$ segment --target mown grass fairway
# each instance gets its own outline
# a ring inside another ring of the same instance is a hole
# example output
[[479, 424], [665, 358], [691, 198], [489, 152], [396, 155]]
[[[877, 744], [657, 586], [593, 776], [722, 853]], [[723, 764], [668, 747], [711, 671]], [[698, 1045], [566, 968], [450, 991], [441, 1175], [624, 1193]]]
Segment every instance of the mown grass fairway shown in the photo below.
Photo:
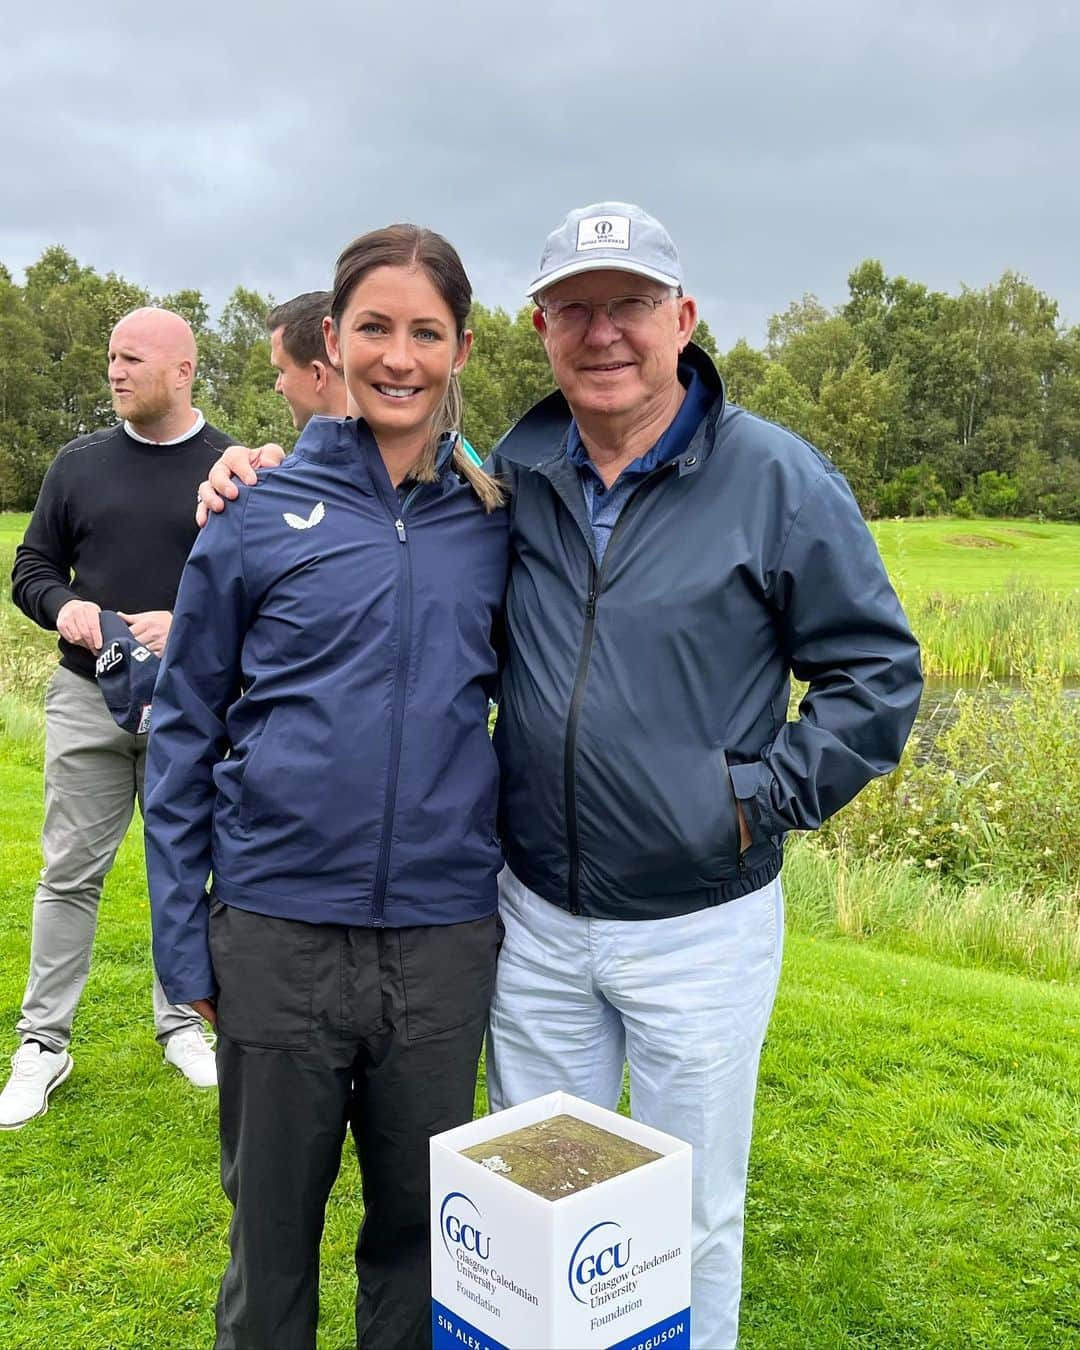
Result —
[[869, 523], [894, 585], [905, 599], [914, 599], [934, 591], [953, 596], [1005, 590], [1013, 581], [1027, 587], [1060, 591], [1080, 588], [1080, 525], [1020, 520], [927, 519], [885, 519]]
[[[1080, 1237], [1075, 1220], [1080, 1195], [1075, 1125], [1080, 1116], [1080, 995], [1073, 989], [794, 934], [789, 939], [781, 991], [763, 1065], [747, 1224], [744, 1350], [844, 1347], [1063, 1347], [1080, 1343]], [[0, 1340], [6, 1350], [192, 1349], [211, 1344], [213, 1299], [225, 1256], [228, 1208], [218, 1186], [215, 1096], [195, 1092], [162, 1063], [149, 1016], [148, 918], [138, 828], [130, 834], [106, 889], [93, 970], [76, 1025], [74, 1075], [56, 1092], [48, 1116], [0, 1138]], [[26, 972], [30, 894], [38, 865], [41, 777], [33, 767], [0, 766], [0, 1016], [9, 1045]], [[322, 1348], [351, 1346], [352, 1246], [361, 1214], [355, 1162], [348, 1146], [324, 1241]]]
[[[1014, 577], [1025, 585], [1060, 590], [1080, 587], [1080, 525], [1017, 520], [930, 519], [883, 519], [869, 524], [895, 585], [904, 593], [913, 596], [935, 591], [958, 594], [1004, 589]], [[29, 513], [0, 512], [0, 554], [9, 569], [10, 558], [29, 521]]]

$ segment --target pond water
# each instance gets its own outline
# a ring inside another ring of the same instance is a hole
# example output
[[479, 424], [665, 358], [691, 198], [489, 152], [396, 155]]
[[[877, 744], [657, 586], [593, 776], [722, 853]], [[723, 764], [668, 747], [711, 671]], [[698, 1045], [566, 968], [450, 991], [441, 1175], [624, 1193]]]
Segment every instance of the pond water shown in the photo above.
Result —
[[[927, 677], [915, 727], [926, 749], [930, 746], [937, 735], [953, 718], [958, 693], [979, 694], [990, 698], [997, 703], [1002, 703], [1022, 692], [1022, 685], [1018, 679], [1000, 679], [985, 682], [937, 677]], [[1064, 684], [1064, 697], [1074, 703], [1080, 716], [1080, 680], [1071, 679]]]

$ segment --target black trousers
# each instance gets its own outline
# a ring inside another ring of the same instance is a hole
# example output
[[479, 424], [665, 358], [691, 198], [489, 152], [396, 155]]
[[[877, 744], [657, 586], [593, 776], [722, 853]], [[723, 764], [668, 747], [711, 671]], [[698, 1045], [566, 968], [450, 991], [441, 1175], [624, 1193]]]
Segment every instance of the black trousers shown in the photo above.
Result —
[[338, 1172], [346, 1128], [351, 1128], [360, 1164], [365, 1215], [356, 1244], [358, 1342], [366, 1350], [409, 1350], [430, 1345], [429, 1137], [472, 1119], [477, 1066], [492, 988], [500, 931], [497, 917], [442, 927], [374, 929], [308, 925], [212, 903], [209, 938], [218, 987], [218, 1053], [222, 1185], [234, 1208], [229, 1237], [231, 1254], [217, 1303], [217, 1350], [311, 1350], [316, 1342], [320, 1242], [327, 1198]]

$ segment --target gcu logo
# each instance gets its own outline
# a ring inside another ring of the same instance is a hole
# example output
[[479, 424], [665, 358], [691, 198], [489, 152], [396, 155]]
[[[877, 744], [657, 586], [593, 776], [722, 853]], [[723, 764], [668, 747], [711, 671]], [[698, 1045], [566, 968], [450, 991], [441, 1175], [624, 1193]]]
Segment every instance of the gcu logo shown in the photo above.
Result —
[[613, 230], [613, 225], [609, 220], [598, 220], [594, 227], [594, 231], [598, 237], [603, 238], [610, 235]]
[[[610, 1275], [628, 1264], [632, 1239], [627, 1235], [624, 1241], [609, 1233], [593, 1238], [601, 1229], [615, 1229], [619, 1234], [624, 1233], [620, 1225], [612, 1221], [604, 1221], [591, 1227], [579, 1241], [571, 1257], [567, 1272], [570, 1291], [579, 1303], [586, 1304], [587, 1300], [577, 1290], [586, 1288], [597, 1279]], [[605, 1242], [609, 1245], [599, 1245]]]
[[460, 1192], [451, 1192], [445, 1198], [440, 1209], [440, 1228], [444, 1245], [449, 1255], [454, 1258], [450, 1243], [486, 1261], [490, 1255], [490, 1236], [485, 1234], [472, 1222], [463, 1220], [455, 1211], [460, 1207], [451, 1203], [456, 1201], [463, 1202], [473, 1213], [478, 1220], [481, 1216], [479, 1210], [467, 1196]]

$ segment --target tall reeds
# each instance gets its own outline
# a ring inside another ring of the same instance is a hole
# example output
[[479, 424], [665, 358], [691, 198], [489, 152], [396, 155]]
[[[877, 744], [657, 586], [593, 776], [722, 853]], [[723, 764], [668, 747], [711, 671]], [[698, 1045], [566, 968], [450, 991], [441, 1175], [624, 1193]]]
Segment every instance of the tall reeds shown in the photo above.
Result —
[[970, 680], [1007, 677], [1023, 669], [1040, 668], [1064, 678], [1080, 677], [1080, 590], [1058, 592], [1012, 583], [1002, 591], [957, 595], [935, 592], [913, 599], [905, 606], [914, 631], [922, 647], [924, 670], [928, 675]]

